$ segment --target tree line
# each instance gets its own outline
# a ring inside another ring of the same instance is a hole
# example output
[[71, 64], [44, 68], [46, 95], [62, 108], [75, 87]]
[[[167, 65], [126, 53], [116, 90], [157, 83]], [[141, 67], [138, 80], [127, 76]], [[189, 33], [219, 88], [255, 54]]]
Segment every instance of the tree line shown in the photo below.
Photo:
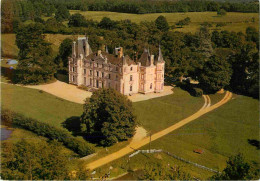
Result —
[[256, 2], [248, 2], [244, 3], [240, 2], [227, 2], [205, 1], [198, 0], [192, 1], [153, 1], [147, 0], [143, 1], [139, 0], [97, 0], [99, 1], [91, 0], [24, 0], [3, 0], [1, 8], [2, 24], [2, 32], [7, 33], [12, 31], [12, 27], [17, 25], [17, 21], [35, 20], [43, 16], [51, 17], [55, 12], [58, 16], [61, 9], [73, 10], [90, 11], [106, 11], [138, 14], [155, 13], [187, 12], [195, 12], [216, 11], [220, 11], [221, 9], [228, 12], [259, 12], [259, 4]]

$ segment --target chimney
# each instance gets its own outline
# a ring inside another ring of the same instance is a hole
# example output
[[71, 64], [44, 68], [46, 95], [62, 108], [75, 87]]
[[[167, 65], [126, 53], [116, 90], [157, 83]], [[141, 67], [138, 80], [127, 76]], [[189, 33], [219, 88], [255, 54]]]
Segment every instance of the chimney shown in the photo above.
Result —
[[150, 60], [150, 66], [154, 65], [154, 55], [151, 55]]
[[124, 55], [123, 58], [123, 65], [126, 65], [126, 59]]
[[72, 53], [72, 57], [76, 57], [76, 43], [77, 42], [73, 41]]
[[119, 46], [118, 55], [119, 58], [123, 57], [123, 49], [124, 48], [120, 47]]
[[97, 55], [98, 56], [102, 55], [101, 54], [101, 50], [98, 50]]
[[88, 41], [88, 36], [85, 41], [85, 56], [87, 57], [90, 53], [90, 47]]

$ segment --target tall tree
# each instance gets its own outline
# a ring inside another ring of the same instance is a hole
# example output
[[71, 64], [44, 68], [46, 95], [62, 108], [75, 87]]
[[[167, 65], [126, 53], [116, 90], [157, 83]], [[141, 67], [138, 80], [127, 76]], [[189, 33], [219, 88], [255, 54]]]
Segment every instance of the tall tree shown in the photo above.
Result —
[[214, 51], [212, 47], [211, 38], [211, 36], [207, 27], [206, 26], [202, 26], [200, 29], [199, 33], [198, 34], [200, 40], [200, 44], [198, 49], [198, 53], [199, 52], [203, 55], [205, 60], [207, 60], [213, 55]]
[[165, 32], [169, 30], [169, 25], [165, 17], [161, 15], [161, 16], [158, 17], [155, 21], [157, 28], [163, 32]]
[[230, 67], [231, 65], [224, 59], [220, 57], [218, 57], [214, 55], [215, 56], [210, 57], [210, 58], [204, 65], [203, 69], [201, 73], [198, 77], [199, 83], [201, 87], [202, 87], [204, 91], [210, 93], [214, 93], [222, 88], [230, 84], [229, 83], [231, 78], [232, 70]]
[[63, 20], [68, 20], [70, 16], [70, 14], [66, 6], [62, 4], [60, 4], [57, 9], [57, 10], [55, 14], [55, 19], [60, 22], [65, 21]]
[[44, 40], [43, 30], [43, 26], [39, 23], [32, 24], [26, 25], [20, 27], [16, 35], [16, 43], [19, 49], [19, 62], [16, 71], [16, 82], [24, 84], [37, 84], [47, 82], [53, 79], [55, 71], [55, 65], [53, 61], [52, 49], [49, 43]]
[[133, 109], [131, 101], [125, 96], [113, 89], [99, 89], [98, 91], [94, 92], [90, 99], [87, 99], [84, 107], [84, 111], [81, 117], [81, 126], [83, 134], [91, 135], [92, 138], [99, 138], [100, 144], [108, 146], [112, 145], [120, 141], [125, 140], [133, 136], [135, 131], [136, 122], [136, 118], [133, 113]]

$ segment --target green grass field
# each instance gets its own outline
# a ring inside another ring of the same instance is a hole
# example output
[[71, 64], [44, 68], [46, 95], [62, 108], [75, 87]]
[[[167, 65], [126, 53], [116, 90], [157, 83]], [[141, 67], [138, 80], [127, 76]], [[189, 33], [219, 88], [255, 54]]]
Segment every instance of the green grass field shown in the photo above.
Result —
[[[187, 160], [221, 171], [226, 165], [226, 161], [230, 156], [242, 153], [247, 161], [253, 164], [254, 168], [259, 168], [260, 162], [260, 150], [256, 147], [250, 144], [249, 140], [259, 140], [259, 101], [245, 96], [234, 95], [232, 100], [226, 104], [179, 129], [151, 143], [151, 149], [162, 149], [170, 152]], [[197, 178], [202, 179], [208, 179], [213, 173], [195, 167], [189, 164], [184, 163], [170, 157], [161, 155], [161, 162], [180, 165], [185, 170]], [[142, 168], [146, 164], [156, 161], [156, 155], [141, 154], [131, 161], [131, 169], [137, 169]], [[123, 173], [127, 171], [129, 166], [127, 162], [127, 156], [105, 166], [99, 170], [101, 174], [103, 174], [102, 170], [106, 170], [111, 164], [115, 169], [113, 175], [115, 175]], [[205, 152], [202, 154], [198, 154], [193, 152], [194, 149], [201, 149]], [[147, 145], [140, 149], [149, 149], [149, 145]]]
[[[191, 21], [190, 25], [180, 28], [174, 29], [174, 31], [189, 32], [193, 33], [197, 31], [201, 23], [205, 22], [209, 22], [213, 24], [220, 23], [226, 23], [228, 24], [220, 29], [225, 30], [239, 32], [239, 31], [244, 32], [248, 26], [253, 26], [259, 29], [258, 20], [259, 22], [259, 17], [258, 13], [244, 13], [228, 12], [226, 16], [217, 16], [217, 12], [198, 12], [176, 13], [163, 13], [141, 14], [136, 14], [120, 13], [114, 12], [94, 11], [90, 11], [82, 12], [84, 11], [71, 10], [70, 12], [71, 14], [80, 13], [85, 16], [86, 19], [91, 19], [99, 21], [104, 17], [108, 17], [114, 20], [123, 20], [128, 19], [134, 22], [139, 23], [142, 21], [154, 21], [157, 17], [161, 15], [165, 16], [170, 25], [174, 25], [177, 22], [187, 17], [191, 17]], [[253, 17], [255, 18], [255, 22], [251, 22]], [[215, 24], [214, 26], [210, 29], [215, 29]]]
[[139, 123], [147, 130], [153, 133], [168, 127], [168, 126], [172, 125], [186, 117], [196, 112], [202, 107], [204, 103], [204, 99], [200, 97], [200, 98], [190, 96], [189, 92], [184, 91], [179, 88], [175, 87], [174, 90], [174, 94], [158, 98], [152, 99], [145, 101], [137, 102], [133, 103], [137, 117]]
[[83, 110], [83, 106], [80, 104], [78, 104], [64, 100], [47, 93], [34, 89], [27, 88], [13, 85], [1, 84], [1, 99], [2, 107], [24, 114], [26, 116], [34, 118], [40, 121], [42, 121], [54, 126], [62, 127], [62, 123], [68, 118], [75, 116], [80, 116]]
[[[18, 48], [15, 43], [16, 37], [15, 39], [15, 34], [2, 34], [1, 43], [1, 49], [2, 57], [14, 57], [14, 58], [18, 56], [19, 49]], [[52, 43], [52, 47], [55, 54], [57, 54], [59, 49], [59, 47], [62, 41], [66, 38], [72, 38], [75, 36], [71, 35], [53, 34], [46, 34], [45, 39], [48, 42]]]

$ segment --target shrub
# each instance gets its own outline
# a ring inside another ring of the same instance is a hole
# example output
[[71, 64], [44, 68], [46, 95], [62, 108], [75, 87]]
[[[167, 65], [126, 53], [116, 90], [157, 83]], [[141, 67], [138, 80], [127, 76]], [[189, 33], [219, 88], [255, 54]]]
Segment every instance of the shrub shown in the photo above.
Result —
[[15, 113], [9, 110], [4, 109], [2, 110], [1, 119], [3, 124], [18, 126], [24, 129], [31, 131], [40, 136], [43, 136], [48, 138], [51, 140], [58, 140], [58, 141], [63, 143], [63, 145], [77, 153], [81, 156], [85, 156], [91, 154], [95, 152], [93, 147], [87, 142], [81, 138], [79, 137], [73, 137], [68, 131], [56, 128], [45, 123], [43, 123], [31, 118], [28, 118], [19, 113]]
[[196, 97], [201, 97], [203, 94], [203, 90], [199, 88], [194, 88], [193, 87], [192, 92], [191, 94]]

